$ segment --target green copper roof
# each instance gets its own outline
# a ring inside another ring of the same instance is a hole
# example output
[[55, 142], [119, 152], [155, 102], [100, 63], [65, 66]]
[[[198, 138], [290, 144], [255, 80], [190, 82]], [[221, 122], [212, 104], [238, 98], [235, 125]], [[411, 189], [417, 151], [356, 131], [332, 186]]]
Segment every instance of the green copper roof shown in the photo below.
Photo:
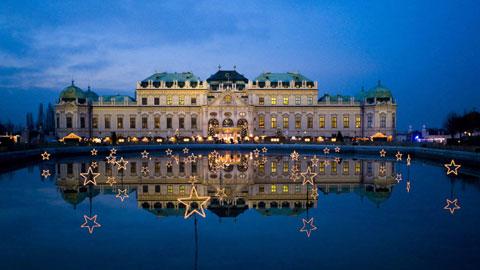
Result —
[[111, 102], [113, 99], [115, 102], [116, 103], [123, 103], [125, 98], [127, 98], [128, 101], [135, 101], [135, 99], [129, 96], [123, 95], [104, 95], [103, 97], [102, 95], [103, 101], [104, 102]]
[[279, 82], [279, 81], [283, 82], [287, 82], [292, 81], [299, 82], [303, 81], [312, 82], [312, 80], [308, 79], [308, 78], [301, 74], [296, 72], [278, 73], [264, 72], [254, 79], [254, 81], [264, 82], [266, 81], [275, 82]]
[[91, 91], [91, 89], [89, 85], [88, 88], [86, 92], [85, 93], [86, 98], [92, 101], [97, 101], [99, 97], [95, 92]]
[[145, 82], [152, 80], [150, 81], [157, 82], [163, 81], [166, 82], [171, 82], [178, 81], [176, 82], [196, 81], [200, 81], [200, 78], [195, 75], [191, 72], [173, 73], [161, 72], [163, 73], [156, 73], [148, 77], [141, 82]]
[[343, 95], [334, 95], [332, 96], [328, 94], [324, 94], [323, 96], [318, 99], [318, 101], [326, 101], [326, 98], [329, 97], [329, 100], [332, 102], [338, 102], [340, 99], [341, 97], [342, 101], [350, 101], [351, 96]]
[[367, 98], [393, 98], [393, 96], [390, 90], [384, 86], [382, 85], [380, 81], [378, 81], [378, 84], [367, 92], [366, 97]]
[[85, 99], [86, 97], [85, 92], [80, 88], [74, 85], [74, 81], [72, 81], [72, 84], [64, 89], [60, 94], [60, 99]]

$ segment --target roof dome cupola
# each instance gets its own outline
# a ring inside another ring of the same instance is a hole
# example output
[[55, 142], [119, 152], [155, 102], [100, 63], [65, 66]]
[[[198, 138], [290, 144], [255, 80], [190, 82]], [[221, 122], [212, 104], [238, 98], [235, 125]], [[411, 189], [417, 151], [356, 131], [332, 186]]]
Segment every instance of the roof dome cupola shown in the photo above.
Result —
[[86, 99], [88, 99], [90, 101], [98, 101], [99, 95], [92, 91], [90, 86], [88, 86], [87, 91], [85, 93]]
[[71, 85], [63, 89], [61, 93], [60, 94], [60, 100], [67, 101], [73, 101], [77, 100], [80, 102], [84, 102], [86, 98], [86, 96], [85, 92], [74, 84], [74, 80], [73, 79]]

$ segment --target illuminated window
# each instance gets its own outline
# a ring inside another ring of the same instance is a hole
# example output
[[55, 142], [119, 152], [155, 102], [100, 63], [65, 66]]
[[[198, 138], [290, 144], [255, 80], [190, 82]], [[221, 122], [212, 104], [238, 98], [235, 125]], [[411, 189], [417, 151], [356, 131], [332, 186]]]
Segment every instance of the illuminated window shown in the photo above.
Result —
[[325, 166], [324, 162], [320, 162], [318, 168], [319, 166], [319, 173], [321, 174], [325, 174]]
[[148, 118], [146, 117], [142, 117], [142, 129], [148, 129]]
[[337, 163], [335, 162], [331, 162], [331, 174], [337, 174]]
[[277, 100], [276, 97], [271, 97], [271, 105], [276, 105], [277, 104]]
[[271, 173], [276, 173], [277, 171], [277, 163], [276, 161], [272, 161], [271, 164]]
[[259, 118], [259, 128], [263, 129], [264, 127], [265, 129], [265, 119], [263, 115], [260, 115]]
[[319, 128], [325, 128], [325, 116], [320, 116], [319, 119]]
[[179, 192], [180, 194], [184, 194], [185, 192], [185, 186], [184, 185], [180, 185], [179, 188]]
[[289, 118], [288, 116], [284, 116], [283, 119], [283, 127], [284, 129], [288, 129], [289, 127]]
[[313, 127], [313, 116], [308, 116], [307, 119], [307, 127], [308, 129], [312, 129]]
[[259, 173], [264, 174], [265, 172], [265, 168], [264, 163], [260, 163], [258, 167]]
[[119, 129], [123, 129], [123, 117], [117, 117], [117, 128]]
[[259, 105], [264, 105], [264, 97], [259, 97]]
[[386, 128], [386, 115], [387, 114], [384, 113], [380, 114], [380, 128]]
[[295, 103], [296, 105], [300, 105], [301, 103], [301, 97], [299, 96], [295, 96]]
[[159, 129], [160, 127], [160, 116], [155, 116], [154, 119], [154, 128]]
[[343, 118], [343, 127], [345, 128], [349, 128], [349, 115], [344, 115]]
[[297, 193], [301, 192], [301, 188], [300, 184], [296, 184], [295, 187], [295, 192]]
[[284, 161], [283, 164], [283, 171], [284, 173], [288, 173], [289, 171], [289, 163], [288, 161]]
[[283, 97], [283, 105], [288, 105], [289, 103], [289, 98], [287, 97]]
[[180, 105], [184, 105], [185, 97], [183, 96], [179, 96], [178, 103]]
[[271, 187], [271, 191], [272, 193], [276, 193], [277, 192], [277, 188], [276, 185], [272, 184]]
[[297, 129], [301, 129], [301, 116], [295, 116], [295, 128]]
[[337, 117], [336, 115], [332, 115], [331, 122], [331, 127], [333, 128], [337, 128]]
[[355, 118], [355, 128], [360, 128], [361, 126], [361, 119], [360, 115], [356, 115]]
[[271, 119], [271, 128], [276, 128], [277, 126], [276, 119], [277, 121], [276, 116], [272, 116]]
[[173, 104], [172, 97], [173, 96], [169, 95], [167, 97], [167, 105], [172, 105]]
[[356, 162], [355, 165], [355, 174], [357, 175], [361, 173], [361, 164], [360, 162]]
[[167, 188], [167, 193], [171, 194], [172, 192], [173, 194], [173, 185], [168, 185]]
[[343, 164], [343, 175], [348, 175], [349, 173], [349, 163], [348, 161], [344, 161]]
[[284, 193], [288, 193], [289, 192], [289, 188], [288, 185], [283, 185], [282, 190]]
[[372, 114], [368, 114], [367, 117], [367, 126], [368, 128], [372, 128], [373, 119], [373, 115]]

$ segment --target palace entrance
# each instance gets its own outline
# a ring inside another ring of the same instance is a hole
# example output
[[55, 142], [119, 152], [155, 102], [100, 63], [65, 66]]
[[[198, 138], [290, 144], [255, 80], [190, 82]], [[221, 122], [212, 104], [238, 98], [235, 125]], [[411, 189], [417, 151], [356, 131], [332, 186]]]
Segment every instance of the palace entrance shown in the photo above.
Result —
[[248, 121], [242, 118], [238, 120], [236, 126], [234, 122], [231, 118], [226, 118], [223, 120], [221, 126], [217, 119], [213, 118], [208, 121], [208, 135], [223, 140], [227, 142], [235, 142], [242, 141], [248, 134]]

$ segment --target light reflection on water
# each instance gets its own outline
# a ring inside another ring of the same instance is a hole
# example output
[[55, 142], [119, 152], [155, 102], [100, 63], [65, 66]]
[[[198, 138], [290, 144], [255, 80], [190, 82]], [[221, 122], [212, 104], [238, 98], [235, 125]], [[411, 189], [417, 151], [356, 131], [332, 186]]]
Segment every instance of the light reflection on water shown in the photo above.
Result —
[[[389, 159], [357, 159], [333, 153], [329, 155], [318, 154], [318, 162], [313, 156], [300, 153], [299, 161], [294, 161], [289, 153], [258, 154], [221, 151], [217, 157], [207, 153], [185, 153], [179, 151], [167, 157], [164, 152], [146, 154], [116, 155], [117, 161], [122, 157], [128, 161], [124, 170], [100, 156], [53, 160], [0, 176], [0, 187], [2, 191], [0, 213], [2, 242], [0, 250], [9, 267], [32, 268], [38, 263], [46, 267], [58, 268], [71, 260], [62, 254], [80, 254], [94, 265], [105, 268], [123, 267], [149, 269], [199, 269], [227, 267], [232, 269], [278, 267], [286, 269], [366, 267], [374, 266], [401, 269], [409, 267], [454, 266], [460, 269], [476, 265], [479, 260], [470, 252], [480, 250], [480, 235], [475, 228], [480, 220], [476, 206], [480, 201], [477, 179], [446, 176], [442, 167], [413, 162], [411, 166]], [[94, 179], [96, 184], [84, 186], [85, 178], [80, 175], [89, 169], [100, 174]], [[191, 196], [194, 186], [199, 197], [208, 199], [203, 206], [199, 200], [185, 205], [180, 201]], [[308, 167], [315, 173], [314, 185], [302, 184]], [[451, 213], [445, 206], [446, 199], [456, 199], [460, 208]], [[118, 259], [107, 262], [99, 258], [98, 253]], [[70, 269], [84, 269], [84, 264], [72, 264]], [[197, 209], [187, 220], [185, 213]], [[52, 176], [40, 176], [47, 169]], [[199, 214], [205, 205], [205, 219]], [[462, 264], [455, 263], [456, 258], [462, 258]]]

